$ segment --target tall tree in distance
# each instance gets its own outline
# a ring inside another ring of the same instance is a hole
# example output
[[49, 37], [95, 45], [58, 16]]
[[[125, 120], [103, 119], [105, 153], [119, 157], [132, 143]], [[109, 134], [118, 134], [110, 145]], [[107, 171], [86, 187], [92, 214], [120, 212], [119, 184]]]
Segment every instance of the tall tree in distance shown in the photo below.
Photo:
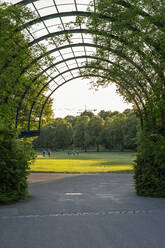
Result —
[[89, 116], [84, 115], [80, 115], [76, 120], [76, 122], [73, 128], [73, 142], [75, 147], [78, 147], [84, 149], [85, 153], [87, 150], [88, 143], [87, 140], [87, 132], [88, 124], [90, 120]]
[[103, 137], [102, 139], [103, 135], [104, 121], [100, 116], [93, 116], [88, 123], [87, 128], [87, 142], [89, 145], [96, 146], [97, 151], [98, 153], [100, 149], [99, 148], [100, 146], [103, 142]]
[[94, 114], [92, 111], [86, 110], [79, 115], [81, 116], [89, 116], [87, 117], [91, 118], [95, 115]]

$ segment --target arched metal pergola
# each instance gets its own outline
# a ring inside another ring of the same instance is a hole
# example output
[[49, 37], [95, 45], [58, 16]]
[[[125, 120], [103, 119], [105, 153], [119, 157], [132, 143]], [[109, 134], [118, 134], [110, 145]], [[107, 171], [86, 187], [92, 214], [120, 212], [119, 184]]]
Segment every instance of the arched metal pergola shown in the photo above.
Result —
[[[43, 54], [34, 59], [27, 67], [23, 69], [22, 74], [23, 74], [36, 62], [41, 60], [45, 57], [51, 55], [52, 58], [51, 65], [42, 67], [40, 72], [33, 79], [34, 82], [39, 79], [40, 75], [45, 75], [48, 79], [45, 83], [41, 82], [41, 86], [36, 94], [35, 99], [31, 102], [31, 106], [28, 114], [23, 121], [26, 123], [26, 129], [23, 135], [28, 136], [39, 135], [44, 108], [50, 98], [62, 85], [75, 79], [83, 77], [82, 74], [82, 70], [92, 61], [100, 60], [100, 58], [95, 55], [98, 47], [100, 46], [93, 42], [93, 37], [97, 40], [98, 35], [104, 35], [98, 31], [95, 32], [88, 30], [85, 23], [73, 25], [67, 23], [76, 23], [76, 18], [84, 17], [88, 18], [92, 13], [96, 11], [96, 4], [95, 0], [90, 1], [90, 0], [38, 0], [11, 0], [10, 2], [15, 5], [26, 5], [29, 9], [33, 11], [35, 15], [34, 19], [22, 25], [19, 29], [29, 36], [29, 48], [33, 47], [34, 45], [40, 48], [43, 44], [47, 49]], [[135, 67], [138, 72], [142, 74], [145, 79], [150, 83], [150, 79], [142, 68], [139, 67], [137, 63], [117, 50], [104, 48], [107, 52], [107, 58], [103, 60], [105, 64], [105, 71], [109, 64], [114, 64], [112, 55], [123, 57], [129, 63]], [[136, 86], [132, 86], [133, 90], [136, 95], [132, 100], [139, 111], [144, 105], [142, 97], [142, 94], [147, 94], [146, 86], [141, 84], [139, 81]], [[16, 120], [16, 127], [18, 127], [20, 122], [22, 122], [22, 116], [20, 115], [23, 102], [29, 90], [28, 86], [21, 98], [17, 109]], [[60, 45], [56, 43], [56, 38], [70, 33], [72, 35], [70, 39], [65, 41]], [[110, 33], [109, 35], [112, 39], [120, 42], [120, 43], [129, 47], [129, 44], [126, 44], [124, 40]], [[41, 105], [39, 96], [46, 90], [46, 93], [44, 93], [46, 97]], [[136, 48], [135, 47], [135, 52], [140, 54], [145, 61], [145, 54]], [[99, 77], [102, 75], [96, 75], [92, 74], [86, 76]], [[124, 88], [125, 91], [129, 92], [129, 89]], [[90, 12], [88, 8], [90, 2]], [[115, 82], [115, 77], [111, 80]], [[135, 29], [134, 27], [130, 27], [131, 29]], [[107, 18], [105, 15], [103, 18]], [[36, 124], [34, 129], [34, 123]], [[139, 104], [140, 101], [141, 107]]]

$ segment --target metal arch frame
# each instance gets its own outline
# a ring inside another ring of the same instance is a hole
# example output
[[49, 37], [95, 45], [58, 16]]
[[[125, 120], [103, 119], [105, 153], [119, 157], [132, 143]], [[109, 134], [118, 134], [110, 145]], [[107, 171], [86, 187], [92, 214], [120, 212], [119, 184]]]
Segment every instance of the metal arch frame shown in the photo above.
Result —
[[[36, 20], [33, 20], [33, 21], [28, 23], [24, 25], [26, 25], [26, 26], [35, 24], [35, 23], [40, 22], [44, 20], [44, 18], [53, 19], [51, 18], [55, 18], [51, 16], [53, 15], [49, 15], [49, 18], [45, 16], [42, 18], [38, 18], [38, 21], [36, 22]], [[29, 3], [35, 2], [39, 0], [22, 0], [24, 1], [20, 1], [20, 2], [16, 4], [22, 4], [27, 5]], [[84, 17], [84, 13], [86, 13], [85, 15], [88, 16], [92, 14], [90, 12], [83, 12], [83, 15]], [[76, 15], [77, 15], [77, 11], [75, 11], [75, 13], [70, 12], [72, 16], [73, 14]], [[79, 47], [80, 45], [85, 47], [84, 44], [86, 43], [81, 43], [80, 42]], [[69, 13], [67, 12], [65, 12], [65, 16], [71, 16], [67, 14]], [[33, 43], [37, 43], [38, 44], [38, 42], [36, 40], [36, 38], [33, 42]], [[58, 75], [62, 75], [65, 73], [61, 73]], [[59, 13], [58, 16], [59, 14], [58, 18], [62, 13]], [[65, 61], [64, 60], [62, 61], [61, 62], [61, 63]], [[79, 31], [81, 34], [80, 28]], [[62, 31], [63, 33], [66, 31]], [[41, 39], [41, 38], [42, 37], [38, 38]], [[126, 57], [123, 58], [126, 59]], [[57, 13], [56, 16], [57, 18]], [[68, 32], [70, 31], [69, 29]], [[33, 24], [31, 23], [33, 22]], [[50, 37], [52, 37], [51, 35]], [[96, 45], [95, 47], [97, 47]], [[25, 29], [25, 26], [24, 27]], [[130, 64], [130, 61], [129, 62]], [[140, 72], [141, 74], [141, 71]]]
[[[60, 18], [64, 16], [89, 16], [93, 13], [90, 12], [78, 11], [74, 11], [70, 12], [62, 12], [57, 14], [53, 14], [38, 18], [29, 22], [22, 26], [20, 27], [25, 28], [39, 22], [43, 22], [45, 20], [51, 19], [55, 18], [60, 17]], [[27, 1], [29, 0], [23, 0], [16, 4], [22, 4], [26, 5], [26, 4], [35, 2], [37, 0], [33, 1], [35, 0]], [[30, 43], [39, 43], [36, 40], [38, 39], [34, 39], [34, 41]], [[110, 17], [105, 16], [101, 16], [102, 18], [106, 18], [110, 19]], [[62, 30], [64, 31], [60, 31], [63, 32], [68, 32], [71, 30]], [[52, 33], [51, 33], [46, 37], [51, 37]], [[40, 37], [38, 40], [39, 40], [42, 38]], [[95, 4], [95, 0], [94, 0], [94, 4]], [[82, 33], [81, 30], [80, 33]], [[56, 34], [55, 32], [54, 34]], [[155, 49], [155, 46], [154, 47]]]
[[[79, 47], [80, 46], [84, 46], [84, 44], [80, 43], [76, 44], [75, 44], [64, 46], [65, 47], [61, 47], [58, 49], [53, 49], [50, 51], [49, 52], [50, 54], [54, 52], [59, 50], [60, 49], [65, 49], [67, 47], [67, 48], [71, 46], [75, 46], [73, 47], [78, 46]], [[94, 44], [86, 43], [85, 44], [92, 47], [96, 47]], [[16, 123], [18, 120], [18, 116], [17, 114], [17, 118]], [[141, 84], [140, 86], [142, 88], [143, 88]], [[141, 72], [140, 68], [139, 71], [140, 72]], [[40, 59], [39, 57], [38, 59]], [[61, 62], [63, 62], [62, 60]], [[21, 100], [23, 100], [22, 98]]]
[[[32, 103], [29, 115], [28, 122], [28, 130], [30, 130], [30, 127], [31, 115], [33, 111], [33, 109], [36, 103], [36, 101], [32, 101], [34, 102]], [[36, 98], [37, 99], [40, 94], [49, 83], [60, 76], [62, 75], [56, 75], [55, 77], [51, 79], [48, 83], [44, 85], [37, 95]], [[141, 98], [141, 97], [138, 92], [134, 87], [133, 89], [140, 101], [143, 107], [144, 107], [144, 104]], [[113, 62], [101, 59], [100, 60], [107, 62], [111, 64], [113, 64]], [[76, 68], [72, 68], [71, 70], [76, 70], [80, 68], [74, 67]], [[90, 57], [89, 55], [89, 58], [100, 59], [96, 57]], [[68, 70], [67, 70], [63, 72], [61, 73], [63, 74], [68, 72]], [[82, 66], [81, 69], [83, 68], [87, 68], [87, 66]], [[57, 86], [58, 89], [62, 84], [63, 86], [63, 83]], [[74, 59], [73, 57], [72, 59]], [[90, 66], [89, 68], [91, 68]], [[62, 64], [62, 61], [61, 62]], [[49, 96], [48, 97], [49, 99]]]
[[[65, 48], [69, 48], [71, 46], [82, 46], [87, 45], [93, 47], [97, 47], [93, 44], [87, 43], [82, 44], [84, 43], [78, 43], [80, 44], [76, 44], [68, 45], [63, 47], [57, 48], [59, 49], [55, 48], [57, 49], [52, 49], [52, 50], [48, 52], [50, 54], [54, 52], [59, 50], [60, 48], [60, 50]], [[138, 69], [140, 73], [142, 72], [139, 67]], [[134, 67], [135, 65], [137, 69], [137, 66], [134, 62]], [[17, 121], [18, 119], [18, 114], [17, 116]], [[125, 60], [127, 57], [124, 57]], [[47, 55], [44, 54], [45, 57]], [[40, 59], [40, 57], [38, 58], [36, 59]], [[41, 56], [41, 58], [42, 57], [44, 56]], [[60, 61], [63, 62], [65, 61]]]
[[[47, 19], [48, 18], [53, 18], [53, 16], [51, 15], [47, 15], [49, 16], [46, 16], [42, 17]], [[41, 21], [42, 21], [42, 18], [39, 18], [36, 20]], [[61, 31], [64, 33], [65, 32], [69, 32], [67, 31]], [[36, 42], [35, 40], [31, 43], [35, 43], [33, 42], [37, 43]], [[90, 13], [86, 12], [87, 15], [90, 15], [88, 14]], [[68, 14], [66, 11], [65, 14], [65, 15]], [[74, 13], [75, 15], [76, 13], [76, 12]], [[59, 14], [58, 17], [60, 16]], [[72, 12], [68, 12], [70, 13]], [[41, 39], [40, 37], [39, 39]], [[77, 12], [77, 13], [78, 13], [79, 12]], [[84, 11], [84, 13], [85, 13], [85, 12]], [[61, 14], [61, 13], [60, 12], [60, 14]], [[79, 31], [80, 33], [80, 30]], [[50, 34], [49, 35], [50, 37]], [[82, 44], [83, 44], [83, 43], [82, 42]]]
[[[30, 25], [32, 25], [39, 22], [43, 22], [45, 20], [51, 19], [64, 16], [89, 16], [93, 13], [89, 12], [74, 11], [72, 12], [62, 12], [57, 14], [49, 15], [42, 17], [36, 19], [31, 21], [32, 22], [29, 22], [22, 26], [22, 27], [26, 27]], [[72, 30], [64, 30], [60, 32], [51, 33], [49, 34], [44, 37], [40, 37], [37, 39], [36, 39], [29, 44], [32, 45], [36, 43], [38, 44], [39, 41], [49, 37], [53, 37], [51, 36], [55, 34], [57, 35], [60, 34], [58, 35], [68, 32], [70, 33]], [[82, 35], [83, 29], [81, 33], [81, 29], [80, 29], [76, 31], [82, 34], [80, 35]], [[109, 17], [103, 16], [101, 17], [110, 19]], [[74, 29], [73, 32], [76, 32]], [[86, 32], [85, 30], [84, 32]], [[89, 34], [89, 31], [88, 32]], [[85, 50], [85, 47], [84, 48]], [[151, 84], [151, 81], [150, 82]]]
[[[31, 21], [31, 22], [26, 23], [26, 24], [20, 27], [25, 28], [28, 26], [32, 25], [34, 23], [42, 22], [42, 21], [55, 18], [65, 16], [89, 16], [93, 13], [89, 12], [75, 11], [71, 12], [63, 12], [56, 14], [49, 15], [42, 17], [36, 19]], [[30, 2], [28, 1], [22, 1], [18, 3], [17, 4], [21, 3], [19, 4], [27, 4]], [[61, 31], [61, 34], [66, 32], [68, 32], [71, 30], [65, 30]], [[38, 39], [33, 39], [35, 40], [30, 43], [32, 44], [37, 43], [36, 40]], [[103, 16], [101, 17], [110, 19], [109, 17]], [[47, 37], [51, 36], [52, 33], [50, 33]], [[30, 3], [32, 3], [35, 1], [31, 0]], [[40, 36], [40, 38], [38, 40], [42, 38]], [[80, 30], [79, 32], [81, 33]], [[59, 33], [60, 35], [60, 32]]]
[[[83, 43], [79, 43], [77, 44], [73, 44], [64, 46], [57, 49], [56, 47], [56, 49], [52, 49], [52, 50], [48, 52], [50, 54], [54, 52], [60, 50], [58, 49], [62, 50], [60, 49], [70, 48], [68, 47], [72, 46], [76, 47], [79, 46], [77, 47], [84, 46], [84, 44], [88, 46], [95, 47], [97, 46], [95, 45], [90, 43], [86, 43], [82, 44]], [[33, 62], [34, 63], [39, 59], [41, 59], [39, 58], [44, 56], [39, 56], [41, 57], [36, 58], [38, 59]], [[142, 73], [141, 69], [136, 67], [138, 69], [140, 73]], [[144, 87], [139, 83], [139, 85], [142, 89]], [[17, 124], [18, 118], [18, 114], [16, 120], [16, 126]], [[44, 54], [45, 57], [47, 55]], [[124, 57], [125, 59], [127, 58], [125, 57]], [[137, 64], [133, 63], [134, 64], [136, 65]], [[106, 47], [105, 49], [107, 49]], [[21, 100], [23, 100], [22, 98]], [[18, 109], [19, 111], [19, 108]]]
[[[101, 35], [105, 36], [100, 32], [102, 31], [95, 31], [97, 32], [90, 31], [86, 29], [68, 29], [70, 30], [65, 30], [51, 33], [40, 37], [29, 43], [29, 47], [39, 42], [48, 38], [50, 38], [55, 35], [57, 36], [68, 33], [82, 33], [80, 34], [84, 33], [91, 34]], [[109, 38], [110, 36], [111, 38], [120, 42], [129, 47], [128, 43], [125, 43], [127, 42], [119, 38], [118, 37], [111, 34], [109, 34]], [[138, 56], [139, 55], [145, 56], [145, 54], [141, 51], [138, 50], [140, 49], [133, 48], [132, 50], [136, 52], [137, 52]], [[152, 60], [150, 60], [152, 59], [148, 60], [149, 64], [152, 66], [154, 66], [154, 64]], [[151, 82], [148, 77], [148, 81], [150, 82], [151, 85]], [[84, 44], [86, 43], [81, 43]], [[97, 47], [99, 47], [98, 45]], [[155, 67], [154, 68], [155, 70]]]
[[[89, 31], [87, 32], [87, 30], [84, 30], [79, 29], [75, 30], [64, 30], [59, 32], [51, 33], [45, 36], [41, 37], [40, 37], [37, 39], [36, 39], [29, 44], [30, 45], [32, 45], [36, 43], [38, 44], [39, 41], [49, 37], [53, 37], [51, 36], [56, 34], [57, 35], [63, 34], [67, 32], [69, 33], [74, 32], [72, 33], [77, 33], [77, 32], [82, 34], [82, 32], [88, 33], [89, 33]], [[83, 15], [84, 17], [84, 15], [88, 16], [92, 14], [87, 12], [86, 13], [84, 12], [80, 12], [76, 11], [75, 13], [74, 11], [74, 14], [70, 12], [71, 15], [77, 15], [78, 12], [80, 14], [78, 15]], [[45, 16], [41, 18], [36, 19], [38, 20], [38, 22], [43, 20], [43, 19], [45, 20], [50, 18], [54, 18], [54, 16], [52, 15], [47, 15], [49, 16]], [[59, 16], [64, 14], [66, 16], [69, 14], [66, 12], [64, 13], [62, 13], [58, 14], [58, 18]], [[148, 77], [147, 79], [151, 85], [151, 83], [152, 83]], [[152, 63], [152, 65], [153, 65], [152, 61], [151, 60], [150, 64]], [[114, 35], [113, 38], [115, 38]], [[56, 16], [57, 18], [57, 13]], [[33, 22], [34, 24], [34, 21]], [[85, 50], [85, 47], [84, 48]]]

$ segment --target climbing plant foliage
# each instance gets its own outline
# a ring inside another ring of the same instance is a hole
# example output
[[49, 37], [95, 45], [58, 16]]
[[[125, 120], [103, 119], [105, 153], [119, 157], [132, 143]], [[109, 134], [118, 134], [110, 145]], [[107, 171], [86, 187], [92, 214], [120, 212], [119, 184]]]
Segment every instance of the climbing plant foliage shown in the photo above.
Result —
[[35, 157], [35, 153], [32, 149], [30, 144], [26, 142], [26, 143], [18, 139], [17, 132], [8, 127], [1, 122], [0, 127], [0, 148], [1, 152], [0, 159], [0, 203], [6, 203], [8, 204], [16, 201], [25, 199], [28, 195], [28, 191], [27, 176], [29, 172], [29, 166], [32, 161]]
[[[0, 4], [0, 151], [0, 202], [5, 203], [9, 203], [27, 198], [28, 192], [28, 185], [27, 183], [28, 167], [31, 162], [35, 157], [34, 153], [29, 143], [22, 140], [18, 139], [18, 133], [15, 128], [16, 123], [18, 129], [27, 129], [28, 115], [31, 105], [38, 97], [40, 104], [32, 114], [33, 122], [32, 128], [35, 128], [35, 121], [39, 118], [38, 113], [41, 108], [41, 104], [46, 100], [46, 96], [44, 94], [46, 87], [40, 96], [37, 95], [42, 86], [40, 82], [44, 82], [48, 79], [40, 73], [42, 65], [49, 65], [51, 62], [51, 58], [47, 57], [39, 62], [35, 62], [36, 56], [42, 56], [46, 49], [42, 46], [39, 48], [35, 46], [30, 49], [28, 48], [29, 39], [24, 32], [19, 31], [19, 27], [25, 23], [33, 17], [33, 15], [26, 7], [7, 5], [9, 4]], [[52, 100], [50, 99], [45, 109], [43, 121], [46, 123], [52, 118], [52, 110], [51, 108]]]
[[[36, 58], [43, 55], [47, 49], [42, 45], [29, 48], [29, 37], [25, 31], [19, 31], [20, 27], [25, 23], [35, 17], [26, 7], [1, 4], [0, 7], [0, 76], [0, 117], [8, 121], [13, 120], [12, 125], [14, 128], [16, 118], [17, 116], [17, 127], [24, 129], [27, 129], [28, 115], [32, 103], [38, 100], [39, 103], [36, 107], [35, 111], [33, 111], [32, 118], [33, 119], [32, 128], [35, 128], [35, 119], [39, 118], [38, 114], [40, 111], [42, 104], [46, 99], [44, 93], [47, 89], [46, 86], [41, 95], [38, 96], [38, 91], [42, 88], [43, 84], [47, 79], [45, 75], [42, 74], [42, 66], [49, 66], [51, 63], [51, 57], [49, 56], [45, 57], [36, 63]], [[46, 123], [52, 116], [52, 109], [51, 111], [52, 100], [50, 99], [46, 105], [44, 119]]]
[[138, 153], [135, 168], [135, 182], [137, 194], [151, 196], [165, 196], [165, 158], [164, 154], [165, 148], [165, 54], [165, 0], [153, 0], [149, 1], [145, 0], [98, 0], [96, 3], [96, 10], [87, 21], [88, 28], [93, 35], [93, 41], [97, 47], [95, 56], [99, 58], [93, 62], [86, 63], [86, 69], [81, 73], [85, 74], [94, 74], [97, 76], [92, 79], [92, 84], [96, 87], [105, 86], [111, 83], [115, 83], [117, 87], [117, 92], [123, 96], [126, 101], [132, 103], [140, 121], [140, 126], [138, 138]]

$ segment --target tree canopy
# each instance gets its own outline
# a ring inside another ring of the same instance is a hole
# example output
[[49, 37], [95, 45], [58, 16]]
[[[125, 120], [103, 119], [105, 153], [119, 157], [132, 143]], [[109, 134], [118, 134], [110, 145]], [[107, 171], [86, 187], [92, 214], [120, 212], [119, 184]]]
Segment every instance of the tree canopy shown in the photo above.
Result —
[[136, 150], [136, 134], [137, 120], [136, 116], [132, 110], [128, 110], [121, 113], [117, 111], [101, 111], [104, 115], [109, 116], [104, 120], [99, 114], [97, 115], [94, 114], [89, 117], [88, 113], [90, 112], [86, 111], [86, 115], [82, 113], [78, 116], [70, 116], [63, 118], [56, 118], [52, 123], [41, 128], [41, 132], [40, 137], [36, 138], [33, 143], [34, 148], [39, 149], [44, 148], [46, 149], [51, 148], [52, 150], [67, 149], [75, 149], [81, 151], [95, 150], [99, 152], [101, 147], [103, 151], [118, 150], [122, 151], [125, 150]]
[[[37, 56], [45, 51], [45, 46], [34, 46], [30, 49], [28, 46], [29, 42], [29, 38], [22, 32], [18, 30], [21, 25], [32, 19], [33, 15], [26, 7], [7, 5], [9, 4], [1, 4], [0, 7], [0, 58], [1, 56], [0, 65], [0, 118], [13, 126], [24, 129], [28, 129], [28, 116], [32, 103], [38, 99], [40, 104], [36, 106], [36, 107], [32, 113], [32, 129], [36, 127], [35, 123], [39, 118], [39, 111], [41, 108], [41, 103], [45, 101], [46, 99], [45, 93], [46, 89], [38, 96], [38, 91], [42, 86], [40, 82], [44, 83], [47, 79], [42, 73], [39, 77], [35, 77], [41, 70], [42, 65], [49, 65], [51, 58], [46, 57], [41, 61], [34, 64], [26, 72], [25, 69], [35, 58]], [[43, 124], [48, 122], [52, 117], [53, 113], [51, 107], [52, 101], [50, 98], [46, 106], [43, 117]]]
[[[89, 18], [87, 23], [89, 30], [94, 33], [93, 36], [93, 41], [97, 47], [97, 52], [96, 56], [101, 59], [86, 64], [86, 69], [84, 74], [94, 74], [98, 76], [94, 81], [94, 86], [104, 85], [116, 82], [118, 93], [124, 96], [125, 100], [134, 104], [134, 107], [138, 112], [141, 117], [141, 121], [146, 120], [145, 125], [149, 126], [150, 129], [157, 129], [160, 133], [164, 132], [164, 113], [164, 54], [164, 38], [165, 40], [164, 25], [165, 20], [164, 13], [165, 7], [162, 0], [152, 1], [141, 1], [97, 0], [97, 11]], [[110, 61], [110, 63], [105, 62], [105, 59]], [[160, 120], [155, 123], [155, 119]], [[101, 79], [98, 75], [102, 75]], [[154, 6], [160, 6], [157, 8]]]

